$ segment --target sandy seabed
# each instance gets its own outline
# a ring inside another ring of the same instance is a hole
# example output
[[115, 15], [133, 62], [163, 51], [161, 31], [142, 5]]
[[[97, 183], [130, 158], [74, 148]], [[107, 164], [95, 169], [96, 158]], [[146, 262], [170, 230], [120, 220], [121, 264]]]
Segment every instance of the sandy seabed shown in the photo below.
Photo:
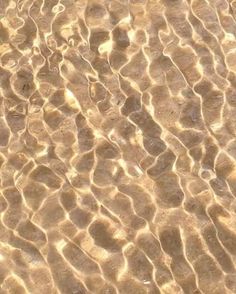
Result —
[[0, 5], [0, 294], [186, 294], [236, 294], [236, 56], [236, 1], [231, 0], [3, 0]]

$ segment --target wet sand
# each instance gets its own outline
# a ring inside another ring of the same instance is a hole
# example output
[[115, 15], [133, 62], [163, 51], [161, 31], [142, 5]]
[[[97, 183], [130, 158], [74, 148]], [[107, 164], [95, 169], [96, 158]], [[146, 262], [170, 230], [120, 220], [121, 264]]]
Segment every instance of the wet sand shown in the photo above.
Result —
[[236, 293], [236, 56], [236, 0], [26, 0], [5, 0], [0, 3], [0, 294], [87, 294], [221, 294]]

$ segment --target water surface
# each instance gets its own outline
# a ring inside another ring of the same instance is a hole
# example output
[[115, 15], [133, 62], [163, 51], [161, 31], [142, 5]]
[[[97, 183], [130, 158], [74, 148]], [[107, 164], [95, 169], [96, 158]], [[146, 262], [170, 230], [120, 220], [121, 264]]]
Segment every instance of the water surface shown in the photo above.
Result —
[[180, 294], [221, 294], [236, 293], [236, 67], [236, 1], [228, 0], [46, 0], [1, 0], [0, 5], [0, 237], [0, 293], [61, 294]]

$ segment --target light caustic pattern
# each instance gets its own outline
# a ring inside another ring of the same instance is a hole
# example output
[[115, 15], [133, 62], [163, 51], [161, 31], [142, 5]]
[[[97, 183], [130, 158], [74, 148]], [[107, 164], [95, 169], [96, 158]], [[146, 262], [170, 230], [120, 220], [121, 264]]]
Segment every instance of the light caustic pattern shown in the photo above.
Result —
[[63, 294], [96, 293], [100, 294], [193, 293], [219, 294], [236, 293], [236, 106], [236, 1], [228, 0], [55, 0], [1, 0], [0, 5], [0, 209], [0, 293]]

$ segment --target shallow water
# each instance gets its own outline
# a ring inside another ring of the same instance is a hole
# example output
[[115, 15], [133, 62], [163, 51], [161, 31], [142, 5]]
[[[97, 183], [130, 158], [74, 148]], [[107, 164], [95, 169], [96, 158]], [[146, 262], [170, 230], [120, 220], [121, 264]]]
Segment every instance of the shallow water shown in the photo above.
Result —
[[0, 244], [0, 293], [65, 294], [93, 293], [98, 294], [155, 294], [196, 293], [215, 294], [236, 293], [236, 50], [236, 1], [216, 0], [43, 0], [0, 1]]

